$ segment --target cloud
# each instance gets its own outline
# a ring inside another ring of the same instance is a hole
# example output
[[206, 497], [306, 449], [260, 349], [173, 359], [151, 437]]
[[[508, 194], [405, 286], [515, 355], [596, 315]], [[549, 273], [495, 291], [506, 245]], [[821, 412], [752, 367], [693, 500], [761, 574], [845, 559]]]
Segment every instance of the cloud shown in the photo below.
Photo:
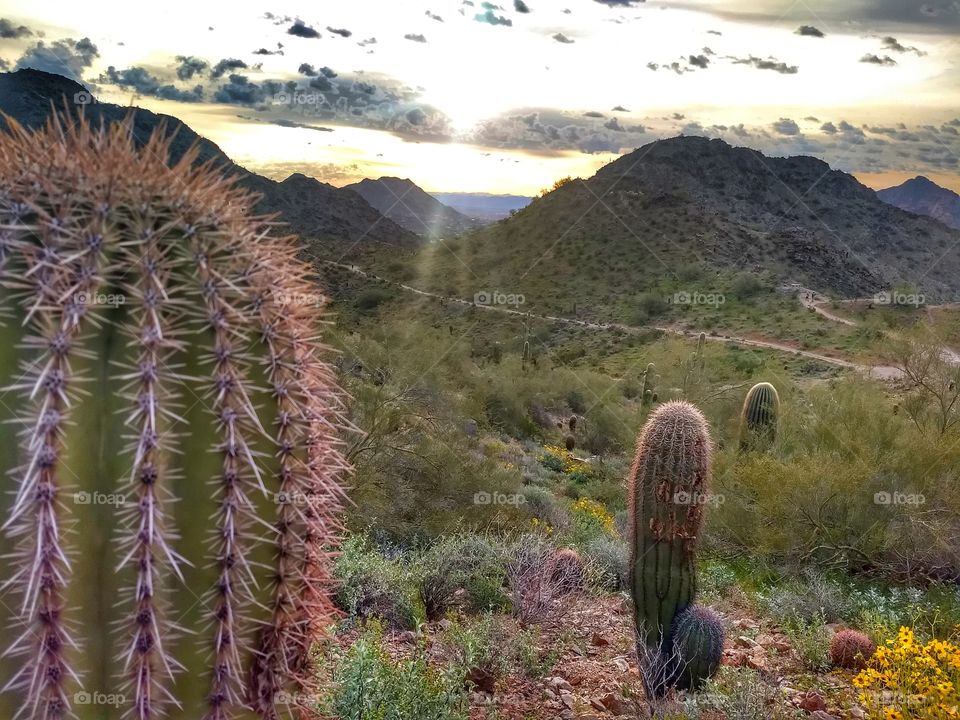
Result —
[[248, 68], [248, 64], [241, 60], [233, 58], [221, 59], [212, 69], [210, 74], [212, 78], [219, 78], [231, 71]]
[[474, 21], [485, 23], [492, 25], [501, 25], [509, 27], [513, 25], [512, 20], [503, 16], [496, 15], [492, 9], [488, 9], [485, 13], [476, 14], [474, 17]]
[[595, 0], [596, 2], [614, 7], [634, 7], [639, 4], [645, 2], [645, 0]]
[[190, 80], [196, 75], [201, 75], [209, 69], [209, 64], [205, 60], [191, 56], [176, 56], [176, 60], [179, 64], [176, 69], [177, 78], [181, 80]]
[[913, 46], [905, 46], [898, 41], [895, 37], [887, 36], [882, 39], [883, 48], [898, 53], [905, 53], [912, 52], [921, 57], [926, 55], [926, 53]]
[[613, 108], [612, 109], [613, 112], [629, 112], [629, 110], [624, 107], [620, 105], [618, 105]]
[[812, 37], [821, 38], [826, 37], [824, 33], [816, 27], [808, 25], [801, 25], [795, 32], [795, 34], [807, 37]]
[[552, 39], [560, 43], [567, 44], [572, 44], [576, 41], [559, 32], [552, 36]]
[[272, 51], [265, 48], [260, 48], [252, 52], [254, 55], [269, 56], [276, 55], [283, 56], [284, 54], [283, 50], [281, 49], [274, 50]]
[[514, 8], [516, 12], [525, 14], [531, 12], [531, 11], [527, 4], [522, 0], [514, 0]]
[[831, 135], [837, 134], [838, 130], [834, 123], [828, 121], [822, 124], [820, 129], [825, 133]]
[[15, 39], [32, 36], [34, 34], [31, 29], [24, 25], [15, 25], [5, 18], [0, 18], [0, 38], [5, 39]]
[[244, 76], [237, 74], [231, 74], [226, 84], [220, 86], [214, 94], [214, 100], [221, 103], [253, 105], [265, 102], [269, 97], [278, 94], [282, 89], [281, 83], [274, 81], [266, 81], [259, 85], [252, 82]]
[[422, 34], [407, 34], [403, 36], [407, 40], [419, 43], [426, 43], [427, 41], [426, 37]]
[[606, 118], [602, 113], [595, 111], [588, 111], [583, 113], [583, 117], [596, 118]]
[[707, 68], [710, 62], [706, 56], [701, 54], [702, 55], [689, 55], [688, 62], [692, 65], [703, 69]]
[[169, 83], [164, 83], [143, 67], [133, 67], [118, 71], [114, 66], [109, 66], [104, 74], [100, 76], [100, 81], [110, 83], [122, 88], [135, 90], [138, 94], [183, 102], [203, 102], [203, 88], [200, 84], [190, 90], [184, 91]]
[[438, 14], [433, 13], [429, 10], [424, 14], [429, 18], [438, 22], [444, 22], [443, 18]]
[[293, 24], [287, 31], [287, 34], [304, 38], [320, 38], [320, 33], [313, 28], [307, 25], [302, 21], [298, 19]]
[[89, 38], [85, 37], [78, 41], [71, 39], [58, 40], [47, 46], [42, 40], [24, 53], [16, 63], [15, 69], [30, 68], [62, 75], [80, 82], [83, 71], [90, 66], [95, 58], [99, 57], [99, 51]]
[[783, 74], [798, 74], [799, 68], [780, 61], [774, 58], [763, 59], [752, 55], [746, 58], [741, 58], [731, 57], [733, 64], [737, 64], [750, 65], [758, 69], [765, 70], [771, 70]]
[[377, 44], [377, 37], [371, 37], [357, 43], [359, 46], [364, 47], [369, 45], [373, 45]]
[[898, 65], [896, 61], [888, 56], [883, 56], [882, 58], [875, 54], [867, 54], [860, 58], [859, 62], [884, 66], [891, 66]]
[[771, 124], [774, 131], [780, 135], [793, 136], [800, 134], [800, 129], [798, 125], [794, 120], [787, 118], [779, 118], [781, 119]]
[[342, 28], [334, 28], [330, 26], [326, 26], [327, 31], [335, 35], [338, 35], [342, 37], [347, 38], [351, 37], [353, 33], [350, 30]]

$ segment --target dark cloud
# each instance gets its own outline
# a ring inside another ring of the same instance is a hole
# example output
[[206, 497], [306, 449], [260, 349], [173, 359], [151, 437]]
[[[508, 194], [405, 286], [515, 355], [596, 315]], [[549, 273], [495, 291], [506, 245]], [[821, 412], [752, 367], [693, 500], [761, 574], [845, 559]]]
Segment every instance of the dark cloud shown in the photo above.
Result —
[[196, 75], [202, 75], [209, 68], [209, 64], [205, 60], [191, 56], [176, 56], [177, 65], [176, 72], [178, 79], [183, 80], [190, 80]]
[[688, 60], [689, 64], [702, 69], [706, 69], [710, 63], [709, 58], [702, 54], [700, 55], [689, 55]]
[[723, 33], [719, 31], [711, 30], [707, 30], [708, 34], [719, 36], [722, 36]]
[[882, 58], [875, 54], [867, 54], [860, 58], [860, 63], [874, 64], [884, 66], [891, 66], [898, 65], [896, 61], [888, 56], [883, 56]]
[[800, 129], [798, 125], [794, 120], [787, 118], [780, 118], [779, 120], [771, 124], [774, 131], [780, 135], [791, 136], [800, 135]]
[[169, 83], [164, 83], [143, 67], [133, 67], [118, 71], [114, 66], [109, 66], [106, 71], [100, 78], [100, 82], [110, 83], [125, 89], [134, 90], [137, 94], [184, 102], [203, 102], [203, 88], [200, 84], [190, 90], [184, 91]]
[[302, 63], [298, 69], [298, 73], [310, 77], [316, 76], [318, 73], [311, 64], [307, 63]]
[[514, 8], [516, 12], [525, 14], [531, 12], [531, 11], [527, 4], [522, 0], [514, 0]]
[[433, 13], [429, 10], [424, 14], [429, 18], [438, 22], [444, 22], [443, 18], [438, 14]]
[[424, 124], [427, 120], [427, 114], [420, 108], [414, 108], [406, 113], [406, 118], [412, 125], [417, 126]]
[[99, 57], [98, 47], [85, 37], [78, 41], [71, 39], [58, 40], [48, 45], [41, 41], [24, 53], [16, 63], [15, 69], [30, 68], [62, 75], [71, 79], [80, 81], [83, 71], [90, 66], [95, 58]]
[[266, 102], [270, 97], [275, 95], [283, 89], [279, 82], [269, 81], [259, 84], [252, 82], [244, 76], [237, 74], [231, 74], [228, 79], [228, 83], [220, 86], [214, 95], [214, 101], [222, 103], [250, 105], [254, 105]]
[[9, 62], [5, 59], [4, 58], [0, 58], [0, 70], [4, 71], [8, 70], [10, 66]]
[[501, 25], [509, 27], [513, 25], [512, 20], [503, 16], [497, 15], [492, 9], [488, 9], [485, 13], [476, 14], [474, 17], [474, 21], [485, 23], [492, 25]]
[[810, 25], [801, 25], [795, 32], [795, 34], [808, 37], [822, 38], [826, 36], [822, 31], [815, 27]]
[[307, 25], [302, 21], [298, 19], [293, 24], [287, 31], [287, 34], [304, 38], [319, 38], [320, 34], [317, 30]]
[[326, 28], [328, 32], [342, 37], [347, 38], [351, 37], [353, 33], [350, 30], [342, 28], [334, 28], [328, 25]]
[[0, 38], [5, 39], [15, 39], [32, 36], [34, 34], [31, 29], [24, 25], [15, 25], [5, 18], [0, 18]]
[[419, 43], [426, 43], [427, 41], [426, 37], [422, 34], [411, 34], [413, 33], [404, 35], [404, 38], [407, 40]]
[[646, 1], [644, 0], [595, 0], [596, 2], [614, 7], [633, 7]]
[[330, 79], [320, 75], [319, 77], [315, 77], [309, 81], [308, 85], [310, 88], [318, 90], [322, 92], [329, 92], [333, 90], [334, 86]]
[[833, 123], [828, 121], [821, 125], [821, 130], [827, 134], [834, 135], [838, 132], [837, 128]]
[[210, 75], [213, 78], [217, 79], [230, 72], [241, 69], [247, 69], [248, 65], [244, 61], [234, 58], [228, 58], [222, 59], [212, 68]]
[[913, 46], [905, 46], [898, 41], [895, 37], [887, 36], [882, 39], [883, 49], [899, 53], [905, 53], [912, 52], [921, 57], [926, 55], [926, 53]]
[[275, 14], [271, 12], [265, 12], [263, 17], [271, 21], [275, 25], [284, 25], [289, 23], [293, 21], [293, 18], [289, 16], [283, 16]]
[[369, 45], [373, 45], [377, 44], [377, 37], [370, 37], [358, 43], [359, 46], [364, 47]]
[[805, 121], [810, 122], [816, 123], [820, 122], [818, 118], [814, 116], [808, 116], [804, 118]]
[[252, 52], [254, 55], [269, 56], [276, 55], [283, 56], [284, 54], [283, 50], [281, 49], [274, 50], [272, 51], [265, 48], [260, 48]]
[[613, 108], [612, 109], [613, 112], [629, 112], [629, 110], [624, 107], [620, 105], [618, 105]]
[[596, 118], [605, 118], [605, 115], [599, 112], [595, 111], [590, 111], [583, 113], [583, 117]]
[[567, 44], [572, 44], [576, 41], [559, 32], [552, 36], [552, 39], [560, 43]]
[[765, 70], [771, 70], [783, 74], [798, 74], [799, 68], [780, 61], [775, 58], [771, 58], [763, 59], [752, 55], [746, 58], [741, 58], [731, 57], [733, 64], [737, 64], [750, 65], [758, 69]]

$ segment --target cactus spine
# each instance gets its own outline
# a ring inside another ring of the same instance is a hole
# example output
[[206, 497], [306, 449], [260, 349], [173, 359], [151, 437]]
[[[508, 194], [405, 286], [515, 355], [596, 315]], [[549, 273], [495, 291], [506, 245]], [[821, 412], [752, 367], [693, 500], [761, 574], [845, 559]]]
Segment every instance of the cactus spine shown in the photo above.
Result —
[[775, 441], [777, 433], [780, 408], [779, 396], [774, 386], [766, 382], [756, 384], [750, 389], [745, 399], [741, 415], [740, 432], [740, 449], [760, 448], [767, 447]]
[[[675, 645], [674, 625], [683, 612], [692, 606], [696, 594], [695, 550], [702, 524], [704, 508], [702, 500], [708, 488], [711, 470], [711, 444], [707, 422], [697, 407], [683, 401], [669, 401], [655, 410], [640, 433], [628, 486], [630, 561], [630, 588], [633, 599], [639, 656], [652, 654], [662, 658], [671, 669], [649, 688], [653, 693], [663, 693], [667, 685], [676, 683], [684, 670], [675, 660], [684, 653], [696, 655], [696, 661], [688, 657], [683, 665], [692, 668], [691, 686], [698, 684], [702, 673], [712, 667], [712, 663], [700, 655], [699, 626], [695, 637], [685, 633], [681, 646]], [[704, 642], [703, 653], [716, 644]], [[714, 622], [711, 631], [723, 632]]]
[[[19, 600], [0, 606], [1, 684], [12, 692], [0, 697], [0, 715], [41, 720], [171, 717], [175, 719], [278, 718], [282, 697], [306, 697], [311, 682], [310, 649], [318, 632], [334, 618], [328, 553], [337, 542], [343, 493], [338, 479], [347, 469], [336, 434], [345, 417], [343, 396], [316, 340], [323, 303], [290, 238], [273, 237], [268, 221], [245, 214], [253, 199], [210, 167], [195, 167], [196, 149], [168, 167], [170, 139], [162, 127], [137, 151], [130, 121], [99, 130], [54, 117], [44, 130], [29, 133], [7, 117], [8, 133], [0, 133], [0, 383], [6, 391], [0, 421], [17, 420], [19, 438], [0, 439], [0, 496], [5, 504], [3, 530], [14, 551], [0, 556], [0, 577]], [[74, 699], [82, 693], [113, 695], [115, 704], [85, 704]]]

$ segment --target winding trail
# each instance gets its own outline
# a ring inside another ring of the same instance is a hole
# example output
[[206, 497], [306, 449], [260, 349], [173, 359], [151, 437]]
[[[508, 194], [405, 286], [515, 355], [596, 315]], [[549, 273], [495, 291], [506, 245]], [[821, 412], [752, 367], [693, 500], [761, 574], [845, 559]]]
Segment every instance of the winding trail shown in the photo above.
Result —
[[[470, 300], [438, 294], [386, 279], [363, 270], [356, 266], [322, 259], [322, 263], [348, 271], [359, 276], [399, 288], [416, 295], [497, 313], [552, 322], [601, 331], [612, 330], [633, 334], [654, 330], [676, 336], [697, 337], [700, 331], [687, 330], [670, 326], [633, 326], [620, 323], [601, 323], [559, 316], [531, 313], [506, 306], [491, 304], [478, 304]], [[706, 341], [767, 349], [813, 360], [838, 367], [855, 370], [875, 379], [895, 380], [902, 377], [902, 371], [896, 367], [880, 365], [863, 365], [841, 358], [795, 348], [783, 343], [732, 336], [705, 334]], [[798, 297], [803, 305], [811, 308], [828, 319], [854, 327], [856, 322], [834, 315], [821, 306], [830, 300], [811, 290], [797, 287]]]

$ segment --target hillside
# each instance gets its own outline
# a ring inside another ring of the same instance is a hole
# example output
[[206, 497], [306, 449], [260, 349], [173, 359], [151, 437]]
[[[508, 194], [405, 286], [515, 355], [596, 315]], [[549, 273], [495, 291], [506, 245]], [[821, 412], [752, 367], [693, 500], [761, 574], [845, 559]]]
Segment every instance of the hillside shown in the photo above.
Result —
[[762, 279], [768, 286], [792, 281], [838, 297], [870, 296], [882, 289], [918, 284], [929, 298], [953, 298], [960, 288], [958, 256], [950, 252], [960, 235], [931, 219], [906, 213], [885, 203], [853, 177], [810, 157], [770, 158], [758, 152], [699, 137], [680, 137], [649, 144], [605, 166], [593, 178], [565, 183], [509, 218], [458, 240], [447, 254], [435, 253], [417, 281], [449, 294], [469, 297], [483, 289], [523, 295], [528, 309], [585, 313], [596, 318], [622, 317], [649, 292], [655, 292], [661, 304], [674, 293], [723, 293], [733, 277], [747, 275]]
[[479, 227], [480, 223], [446, 206], [423, 190], [410, 180], [391, 177], [382, 177], [378, 179], [366, 179], [346, 187], [362, 196], [370, 205], [405, 229], [425, 237], [449, 238]]
[[898, 186], [881, 190], [876, 193], [880, 199], [903, 210], [937, 219], [949, 227], [960, 228], [960, 195], [946, 188], [940, 186], [923, 176], [918, 176]]
[[[142, 109], [97, 102], [81, 85], [58, 75], [32, 70], [21, 70], [13, 73], [0, 73], [0, 110], [27, 127], [37, 127], [46, 122], [52, 107], [63, 108], [72, 113], [82, 108], [87, 118], [95, 122], [120, 122], [132, 114], [135, 138], [142, 143], [161, 124], [165, 122], [169, 133], [176, 133], [171, 154], [174, 162], [195, 143], [199, 143], [201, 162], [212, 160], [222, 166], [225, 173], [238, 177], [240, 184], [262, 196], [255, 210], [265, 214], [280, 213], [280, 219], [288, 224], [291, 230], [305, 239], [316, 240], [354, 254], [370, 249], [371, 245], [413, 246], [420, 241], [417, 237], [383, 216], [355, 193], [297, 174], [279, 182], [248, 171], [235, 163], [214, 143], [200, 136], [177, 118]], [[79, 92], [93, 101], [85, 105], [79, 105], [73, 101]]]

